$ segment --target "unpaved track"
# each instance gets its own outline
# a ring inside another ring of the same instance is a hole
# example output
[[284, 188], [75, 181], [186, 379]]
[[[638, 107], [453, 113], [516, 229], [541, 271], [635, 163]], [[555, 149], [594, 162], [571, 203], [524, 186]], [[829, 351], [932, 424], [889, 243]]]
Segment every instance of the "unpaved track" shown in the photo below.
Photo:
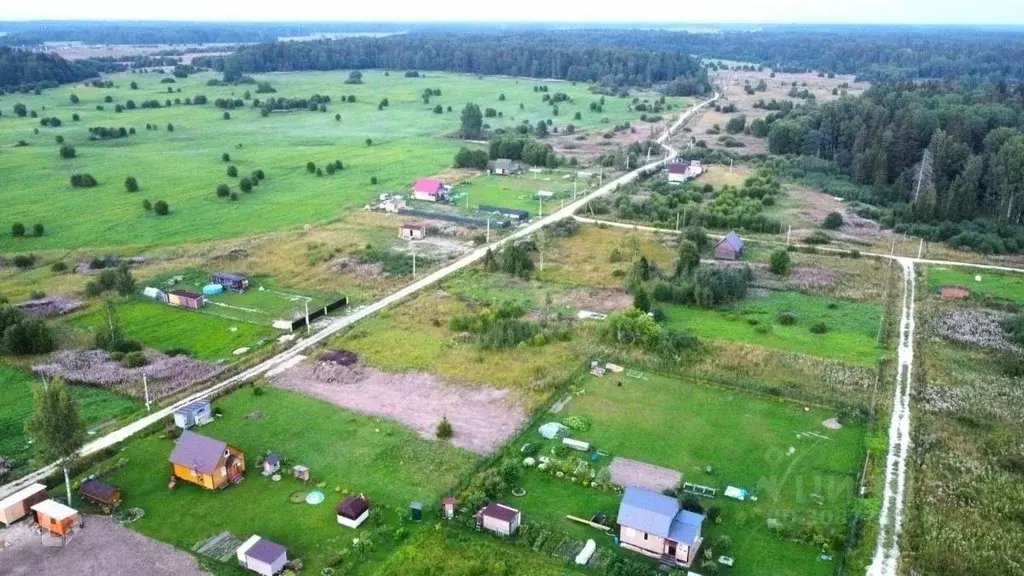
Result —
[[896, 576], [900, 552], [899, 544], [902, 528], [907, 462], [910, 450], [910, 405], [912, 386], [913, 349], [915, 322], [915, 275], [914, 262], [909, 259], [896, 259], [903, 268], [904, 282], [904, 292], [898, 353], [899, 370], [897, 376], [889, 434], [889, 446], [885, 473], [884, 492], [880, 517], [880, 527], [873, 560], [867, 571], [868, 576]]
[[[665, 148], [666, 154], [664, 158], [640, 167], [612, 181], [591, 193], [547, 216], [517, 230], [508, 236], [494, 243], [480, 247], [458, 260], [369, 305], [355, 309], [347, 315], [336, 319], [320, 331], [298, 342], [291, 348], [255, 366], [180, 401], [86, 444], [81, 451], [81, 455], [88, 456], [117, 444], [170, 416], [177, 410], [195, 401], [207, 398], [220, 391], [251, 380], [305, 352], [366, 317], [403, 300], [436, 283], [442, 279], [481, 260], [489, 249], [497, 249], [528, 236], [549, 225], [569, 217], [589, 202], [635, 180], [641, 173], [660, 167], [677, 154], [677, 150], [665, 144], [666, 139], [698, 111], [718, 98], [718, 92], [712, 98], [696, 104], [682, 113], [670, 129], [657, 138], [657, 142]], [[57, 464], [52, 464], [0, 488], [0, 499], [34, 483], [43, 480], [57, 471]]]

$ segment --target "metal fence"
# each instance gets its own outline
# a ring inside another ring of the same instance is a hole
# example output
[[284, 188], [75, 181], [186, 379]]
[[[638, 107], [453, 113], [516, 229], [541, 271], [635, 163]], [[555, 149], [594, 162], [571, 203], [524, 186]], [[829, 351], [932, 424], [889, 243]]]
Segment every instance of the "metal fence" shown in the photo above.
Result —
[[[489, 224], [487, 219], [472, 218], [468, 217], [406, 208], [398, 210], [399, 214], [447, 221], [479, 227], [485, 227]], [[491, 219], [490, 222], [491, 227], [500, 228], [506, 228], [510, 226], [510, 220], [506, 219], [502, 220], [495, 219]]]
[[307, 325], [307, 320], [310, 323], [348, 304], [347, 296], [341, 298], [323, 307], [309, 312], [308, 317], [305, 315], [292, 321], [290, 330], [294, 331]]

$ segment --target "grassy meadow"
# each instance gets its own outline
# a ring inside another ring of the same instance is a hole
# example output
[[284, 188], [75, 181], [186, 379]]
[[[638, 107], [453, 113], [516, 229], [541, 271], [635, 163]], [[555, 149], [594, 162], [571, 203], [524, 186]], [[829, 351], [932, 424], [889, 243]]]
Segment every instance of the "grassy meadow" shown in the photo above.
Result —
[[[593, 423], [587, 432], [575, 432], [572, 437], [589, 442], [596, 450], [609, 454], [597, 463], [602, 467], [616, 455], [681, 471], [685, 481], [719, 489], [719, 497], [700, 501], [705, 507], [716, 506], [721, 510], [721, 523], [706, 521], [703, 532], [706, 551], [720, 534], [732, 538], [731, 553], [737, 563], [727, 574], [829, 575], [836, 571], [836, 563], [821, 561], [819, 548], [801, 542], [800, 529], [812, 526], [841, 540], [846, 531], [847, 513], [854, 499], [859, 452], [866, 426], [860, 423], [844, 421], [842, 430], [828, 430], [820, 423], [837, 414], [829, 409], [811, 408], [725, 389], [692, 384], [650, 373], [640, 380], [609, 373], [604, 378], [588, 378], [581, 386], [586, 392], [575, 397], [556, 419], [580, 415]], [[595, 538], [601, 547], [613, 546], [609, 536], [564, 519], [566, 513], [585, 518], [602, 511], [614, 519], [620, 497], [613, 492], [594, 491], [538, 470], [526, 470], [523, 483], [527, 495], [509, 501], [523, 510], [524, 519], [539, 521], [580, 538]], [[758, 501], [736, 502], [720, 495], [727, 485], [745, 488], [758, 496]], [[554, 444], [531, 429], [516, 443], [541, 442], [545, 451]], [[767, 529], [768, 518], [776, 518], [791, 538]]]
[[[231, 361], [234, 357], [232, 351], [244, 347], [255, 348], [260, 342], [272, 340], [284, 332], [271, 328], [269, 323], [261, 325], [224, 318], [194, 310], [172, 307], [139, 297], [126, 300], [116, 305], [118, 318], [127, 337], [141, 342], [147, 347], [163, 351], [175, 348], [184, 348], [194, 353], [197, 358], [210, 361], [223, 360]], [[106, 325], [106, 313], [103, 307], [69, 321], [72, 326], [94, 333]]]
[[[32, 390], [42, 385], [38, 378], [22, 370], [0, 365], [0, 456], [14, 460], [15, 464], [12, 472], [15, 477], [34, 469], [41, 462], [34, 462], [35, 448], [27, 442], [24, 426], [34, 410], [34, 399]], [[132, 413], [139, 405], [127, 397], [96, 387], [71, 385], [70, 390], [71, 396], [78, 402], [80, 416], [87, 427], [92, 428]]]
[[[951, 285], [963, 286], [969, 288], [972, 292], [972, 297], [979, 298], [989, 297], [1001, 300], [1007, 300], [1020, 304], [1024, 304], [1024, 277], [1011, 273], [1001, 273], [988, 270], [975, 270], [967, 268], [953, 268], [938, 266], [927, 267], [928, 289], [929, 293], [937, 293], [942, 286]], [[976, 280], [977, 276], [981, 276], [981, 281]]]
[[[765, 297], [750, 297], [728, 308], [708, 310], [676, 305], [663, 306], [668, 325], [688, 329], [702, 337], [753, 344], [766, 347], [844, 361], [860, 365], [871, 365], [886, 352], [877, 346], [876, 340], [883, 307], [874, 304], [844, 301], [792, 292], [771, 292]], [[778, 314], [786, 311], [794, 313], [798, 319], [796, 324], [787, 326], [779, 323]], [[823, 323], [829, 328], [826, 334], [813, 334], [808, 328], [815, 323]]]
[[[105, 478], [123, 490], [125, 507], [141, 507], [147, 514], [130, 526], [144, 534], [188, 551], [202, 540], [226, 530], [243, 539], [255, 533], [287, 546], [290, 558], [302, 558], [307, 572], [319, 574], [331, 556], [347, 551], [346, 567], [378, 561], [406, 536], [437, 520], [440, 499], [476, 461], [476, 455], [440, 442], [420, 439], [415, 433], [391, 421], [358, 415], [300, 394], [268, 388], [259, 396], [246, 387], [215, 402], [225, 415], [197, 432], [223, 440], [246, 452], [247, 478], [243, 483], [216, 492], [181, 482], [173, 492], [166, 487], [171, 472], [167, 459], [174, 446], [170, 440], [156, 435], [131, 442], [119, 456], [129, 463]], [[363, 493], [372, 500], [371, 520], [357, 531], [338, 525], [334, 509], [347, 493]], [[285, 457], [284, 478], [278, 483], [260, 475], [256, 464], [266, 451], [274, 451]], [[289, 498], [296, 491], [309, 492], [322, 482], [327, 501], [317, 506], [291, 502]], [[415, 526], [404, 521], [411, 500], [423, 501], [425, 522]], [[290, 465], [303, 464], [311, 469], [311, 483], [305, 486], [290, 476]], [[373, 546], [361, 554], [351, 550], [354, 537], [373, 539]], [[233, 561], [225, 565], [229, 573], [235, 573]], [[259, 410], [261, 418], [247, 417]], [[397, 533], [404, 524], [404, 536]]]
[[[250, 104], [231, 111], [228, 121], [212, 103], [217, 98], [239, 98], [254, 85], [206, 86], [217, 75], [203, 72], [167, 85], [159, 82], [165, 75], [120, 74], [108, 76], [116, 85], [112, 89], [72, 84], [41, 93], [0, 96], [0, 174], [0, 194], [5, 200], [4, 221], [0, 223], [0, 253], [83, 247], [145, 247], [245, 236], [334, 219], [384, 193], [406, 191], [417, 177], [436, 175], [450, 165], [460, 142], [447, 137], [458, 130], [460, 109], [469, 101], [502, 114], [485, 120], [493, 128], [553, 118], [557, 127], [572, 123], [581, 129], [605, 129], [625, 121], [638, 122], [639, 113], [629, 110], [629, 99], [608, 98], [603, 114], [590, 113], [589, 103], [598, 99], [583, 85], [549, 81], [550, 92], [566, 92], [574, 102], [561, 104], [559, 117], [533, 88], [534, 80], [432, 73], [418, 79], [376, 71], [363, 72], [363, 85], [345, 85], [346, 71], [264, 74], [255, 79], [270, 82], [277, 91], [272, 97], [307, 98], [315, 93], [332, 96], [327, 112], [299, 111], [262, 116]], [[238, 179], [225, 175], [229, 163], [244, 175], [261, 168], [267, 177], [251, 194], [240, 193], [238, 202], [216, 197], [214, 189], [223, 182], [238, 190]], [[202, 93], [211, 103], [203, 106], [174, 105], [155, 109], [113, 110], [119, 102], [192, 98]], [[89, 141], [87, 127], [135, 128], [136, 134], [116, 140]], [[39, 238], [16, 239], [7, 234], [11, 222], [46, 225], [46, 234]], [[320, 178], [305, 171], [308, 160], [320, 165], [341, 159], [346, 169]], [[57, 117], [63, 122], [59, 128], [42, 127], [38, 118], [14, 116], [12, 108], [20, 102], [40, 117]], [[142, 199], [168, 201], [172, 213], [164, 218], [142, 209]], [[68, 177], [76, 173], [90, 173], [100, 182], [95, 188], [71, 188]], [[58, 156], [57, 135], [76, 147], [77, 158], [65, 160]], [[128, 175], [139, 179], [140, 192], [126, 193], [123, 183]], [[420, 97], [426, 87], [443, 91], [426, 105]], [[673, 110], [680, 110], [687, 100], [672, 98]], [[355, 95], [356, 103], [341, 103], [342, 95]], [[390, 106], [378, 111], [381, 99], [387, 98]], [[438, 103], [446, 110], [439, 115], [432, 112]], [[220, 159], [224, 152], [231, 154], [230, 163]], [[72, 93], [80, 99], [76, 105], [69, 102]], [[147, 123], [158, 126], [156, 131], [144, 129]]]

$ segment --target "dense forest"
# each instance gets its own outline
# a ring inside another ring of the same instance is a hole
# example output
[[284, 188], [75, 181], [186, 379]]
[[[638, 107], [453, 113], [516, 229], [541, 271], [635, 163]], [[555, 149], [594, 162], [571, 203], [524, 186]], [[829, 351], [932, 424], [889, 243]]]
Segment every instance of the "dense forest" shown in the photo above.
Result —
[[457, 36], [407, 34], [382, 37], [355, 37], [332, 40], [267, 44], [243, 47], [230, 57], [196, 59], [196, 63], [223, 70], [228, 81], [247, 73], [274, 71], [354, 69], [438, 70], [485, 75], [509, 75], [599, 83], [609, 86], [647, 86], [675, 81], [675, 92], [680, 95], [701, 94], [710, 90], [705, 71], [697, 60], [678, 52], [639, 50], [616, 47], [595, 47], [563, 42], [556, 36], [533, 32], [498, 36], [486, 34], [466, 34]]
[[100, 70], [108, 70], [112, 67], [119, 68], [124, 67], [113, 63], [105, 64], [88, 61], [70, 62], [55, 54], [33, 52], [5, 47], [0, 47], [0, 89], [10, 91], [21, 89], [44, 88], [77, 81], [96, 76]]
[[921, 83], [876, 84], [858, 98], [845, 98], [822, 105], [803, 105], [774, 112], [767, 117], [769, 151], [774, 154], [802, 155], [799, 165], [810, 171], [824, 170], [827, 161], [859, 186], [854, 194], [849, 187], [841, 195], [885, 208], [881, 211], [865, 210], [865, 214], [899, 230], [985, 252], [1015, 252], [1024, 250], [1024, 228], [1020, 225], [1024, 210], [1024, 86]]

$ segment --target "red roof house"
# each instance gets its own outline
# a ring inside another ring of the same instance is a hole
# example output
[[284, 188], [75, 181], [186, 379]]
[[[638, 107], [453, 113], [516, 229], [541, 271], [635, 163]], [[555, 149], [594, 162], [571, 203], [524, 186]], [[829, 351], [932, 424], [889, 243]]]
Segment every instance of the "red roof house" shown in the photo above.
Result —
[[418, 200], [437, 201], [443, 198], [446, 194], [448, 187], [442, 181], [435, 179], [420, 179], [415, 182], [413, 189], [413, 197]]

